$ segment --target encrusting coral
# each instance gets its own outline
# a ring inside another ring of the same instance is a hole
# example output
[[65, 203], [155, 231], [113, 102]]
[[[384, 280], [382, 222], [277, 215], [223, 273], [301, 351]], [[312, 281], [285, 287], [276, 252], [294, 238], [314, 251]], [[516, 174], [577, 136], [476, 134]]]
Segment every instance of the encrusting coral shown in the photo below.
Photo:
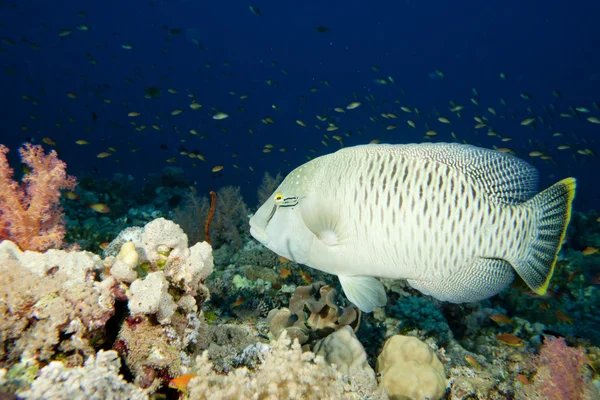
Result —
[[[123, 299], [128, 301], [129, 314], [121, 327], [113, 347], [123, 357], [126, 364], [134, 375], [137, 384], [151, 392], [166, 384], [171, 379], [181, 374], [180, 367], [189, 362], [189, 358], [183, 350], [197, 341], [202, 317], [200, 309], [201, 302], [208, 298], [208, 290], [202, 283], [213, 270], [212, 247], [205, 242], [200, 242], [189, 248], [187, 236], [179, 226], [171, 221], [160, 218], [147, 224], [140, 234], [130, 235], [130, 241], [123, 243], [117, 257], [110, 257], [104, 261], [110, 272], [116, 267]], [[134, 275], [133, 271], [138, 278], [129, 283]]]
[[67, 252], [60, 250], [51, 250], [45, 253], [23, 252], [11, 241], [3, 241], [0, 245], [0, 348], [0, 365], [8, 365], [19, 361], [27, 363], [50, 360], [58, 356], [67, 361], [69, 365], [81, 365], [86, 357], [95, 354], [91, 343], [101, 332], [109, 318], [114, 314], [114, 301], [113, 290], [116, 286], [116, 282], [112, 276], [97, 282], [96, 277], [102, 264], [98, 256], [85, 252]]

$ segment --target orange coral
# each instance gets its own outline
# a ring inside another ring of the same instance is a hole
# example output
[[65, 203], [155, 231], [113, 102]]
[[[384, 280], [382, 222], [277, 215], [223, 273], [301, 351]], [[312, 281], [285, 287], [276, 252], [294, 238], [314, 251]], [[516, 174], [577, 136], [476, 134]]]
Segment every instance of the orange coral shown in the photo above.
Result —
[[10, 150], [5, 146], [0, 144], [0, 240], [11, 240], [24, 250], [44, 251], [50, 248], [61, 246], [65, 231], [62, 209], [59, 203], [61, 189], [73, 190], [76, 185], [76, 178], [66, 175], [66, 163], [58, 159], [56, 151], [52, 151], [46, 156], [42, 147], [26, 143], [20, 150], [22, 162], [31, 168], [31, 172], [25, 175], [20, 183], [13, 181], [14, 171], [10, 168], [6, 155]]

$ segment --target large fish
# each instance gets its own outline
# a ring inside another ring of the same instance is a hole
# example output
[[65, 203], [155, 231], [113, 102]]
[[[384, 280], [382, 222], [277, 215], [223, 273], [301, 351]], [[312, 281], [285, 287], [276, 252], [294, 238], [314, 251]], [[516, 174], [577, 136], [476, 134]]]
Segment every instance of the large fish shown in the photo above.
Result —
[[292, 171], [250, 220], [251, 235], [275, 253], [294, 261], [338, 276], [347, 298], [367, 313], [386, 304], [386, 296], [383, 285], [377, 278], [407, 279], [411, 286], [438, 299], [457, 303], [478, 301], [495, 295], [511, 284], [517, 273], [538, 295], [546, 292], [570, 217], [576, 182], [574, 178], [566, 178], [536, 195], [538, 171], [526, 162], [505, 153], [461, 144], [429, 143], [400, 145], [365, 145], [346, 148], [310, 161]]

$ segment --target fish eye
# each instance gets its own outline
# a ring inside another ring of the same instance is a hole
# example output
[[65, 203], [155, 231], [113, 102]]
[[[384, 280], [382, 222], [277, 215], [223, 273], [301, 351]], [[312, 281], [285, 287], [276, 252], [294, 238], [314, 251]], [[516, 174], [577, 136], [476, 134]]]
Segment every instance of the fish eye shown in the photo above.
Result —
[[283, 203], [284, 197], [282, 192], [277, 192], [276, 194], [275, 192], [274, 198], [275, 204], [280, 205]]

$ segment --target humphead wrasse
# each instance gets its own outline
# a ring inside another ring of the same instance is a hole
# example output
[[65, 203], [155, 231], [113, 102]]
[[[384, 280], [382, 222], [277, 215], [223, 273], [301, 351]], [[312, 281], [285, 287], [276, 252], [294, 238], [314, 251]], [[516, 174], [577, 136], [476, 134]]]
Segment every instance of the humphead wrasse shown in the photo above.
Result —
[[374, 144], [351, 147], [311, 160], [292, 171], [250, 220], [252, 236], [275, 253], [293, 261], [338, 276], [346, 296], [363, 311], [369, 312], [386, 304], [385, 290], [378, 278], [407, 279], [411, 286], [440, 300], [457, 303], [477, 301], [491, 297], [509, 286], [517, 273], [538, 295], [546, 292], [570, 217], [576, 182], [574, 178], [566, 178], [537, 195], [538, 172], [533, 166], [509, 154], [462, 144], [428, 143], [399, 145]]

